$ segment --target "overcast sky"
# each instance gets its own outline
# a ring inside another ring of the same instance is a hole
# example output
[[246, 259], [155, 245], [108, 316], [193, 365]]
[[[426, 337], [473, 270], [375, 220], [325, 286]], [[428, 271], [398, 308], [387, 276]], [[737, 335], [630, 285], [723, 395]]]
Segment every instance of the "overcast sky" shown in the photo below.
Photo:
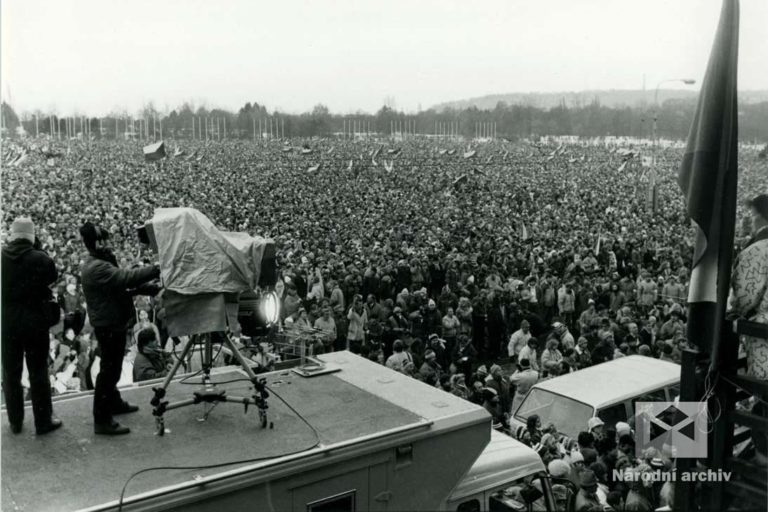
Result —
[[[97, 115], [124, 108], [133, 113], [151, 99], [159, 109], [172, 109], [185, 101], [236, 110], [248, 100], [290, 112], [304, 111], [321, 102], [335, 112], [376, 111], [391, 96], [397, 107], [411, 111], [445, 101], [496, 93], [542, 91], [577, 91], [587, 89], [641, 89], [644, 73], [649, 90], [665, 78], [690, 77], [702, 81], [719, 14], [721, 0], [487, 0], [472, 2], [465, 0], [330, 0], [2, 0], [2, 96], [20, 112], [36, 109]], [[768, 0], [741, 0], [739, 89], [768, 89]]]

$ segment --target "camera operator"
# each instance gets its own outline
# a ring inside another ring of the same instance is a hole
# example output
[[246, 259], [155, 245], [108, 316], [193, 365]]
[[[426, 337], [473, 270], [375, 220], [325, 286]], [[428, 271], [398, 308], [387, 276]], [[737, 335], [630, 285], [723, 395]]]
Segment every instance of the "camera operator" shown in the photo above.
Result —
[[61, 427], [61, 421], [52, 415], [51, 389], [48, 374], [49, 327], [59, 321], [60, 309], [51, 300], [52, 294], [49, 288], [57, 279], [57, 271], [53, 260], [40, 248], [35, 236], [35, 227], [31, 219], [22, 216], [13, 220], [9, 240], [2, 249], [2, 385], [11, 429], [14, 434], [21, 433], [24, 416], [24, 394], [22, 384], [23, 362], [26, 356], [36, 434], [42, 435]]
[[160, 276], [159, 266], [155, 265], [129, 270], [119, 268], [114, 254], [109, 246], [109, 232], [87, 221], [79, 230], [89, 255], [82, 269], [82, 283], [91, 322], [95, 330], [101, 353], [101, 364], [95, 387], [93, 410], [96, 434], [109, 435], [127, 434], [131, 430], [114, 421], [113, 415], [135, 412], [139, 408], [124, 401], [116, 387], [121, 374], [130, 321], [136, 316], [132, 296], [137, 295], [156, 295], [160, 290], [159, 286], [148, 283]]

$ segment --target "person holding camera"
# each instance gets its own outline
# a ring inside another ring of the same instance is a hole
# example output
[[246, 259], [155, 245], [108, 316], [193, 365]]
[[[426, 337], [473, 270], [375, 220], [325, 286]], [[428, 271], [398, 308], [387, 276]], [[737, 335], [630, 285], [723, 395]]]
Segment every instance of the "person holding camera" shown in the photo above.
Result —
[[62, 422], [53, 416], [50, 383], [48, 373], [49, 336], [48, 329], [59, 321], [60, 312], [49, 287], [57, 280], [57, 271], [53, 260], [40, 248], [35, 236], [35, 226], [30, 218], [20, 217], [13, 221], [9, 238], [2, 251], [2, 385], [11, 431], [16, 434], [21, 433], [24, 417], [24, 393], [22, 385], [23, 362], [26, 356], [36, 434], [42, 435], [62, 427]]
[[135, 318], [133, 296], [138, 295], [156, 295], [161, 287], [149, 283], [161, 274], [157, 265], [128, 270], [119, 268], [116, 258], [109, 245], [109, 232], [87, 221], [80, 229], [82, 240], [89, 254], [82, 269], [82, 283], [91, 322], [94, 328], [101, 353], [100, 371], [96, 379], [93, 408], [95, 433], [102, 435], [117, 435], [130, 433], [130, 429], [114, 421], [113, 415], [136, 412], [138, 407], [125, 402], [117, 389], [122, 369], [130, 321]]

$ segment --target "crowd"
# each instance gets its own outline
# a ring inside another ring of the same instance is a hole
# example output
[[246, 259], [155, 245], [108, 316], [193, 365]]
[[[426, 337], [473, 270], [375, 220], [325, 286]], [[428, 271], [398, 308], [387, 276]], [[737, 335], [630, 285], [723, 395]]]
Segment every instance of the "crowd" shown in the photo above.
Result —
[[[663, 148], [657, 215], [650, 215], [646, 206], [648, 174], [637, 156], [625, 165], [627, 149], [592, 143], [511, 143], [503, 140], [478, 145], [469, 159], [459, 143], [421, 139], [393, 142], [310, 140], [294, 147], [278, 142], [168, 143], [171, 156], [158, 165], [143, 161], [140, 142], [72, 141], [68, 147], [40, 140], [7, 145], [4, 161], [24, 160], [5, 168], [3, 194], [3, 238], [12, 219], [29, 214], [39, 228], [41, 246], [54, 259], [61, 279], [53, 291], [62, 308], [62, 320], [51, 332], [51, 382], [72, 373], [83, 389], [96, 353], [79, 279], [85, 255], [77, 229], [86, 220], [98, 221], [110, 231], [121, 268], [145, 264], [153, 256], [142, 253], [134, 229], [152, 216], [154, 207], [195, 206], [223, 229], [245, 231], [276, 239], [284, 281], [282, 318], [326, 331], [325, 350], [344, 348], [371, 353], [374, 358], [389, 360], [399, 339], [415, 366], [411, 373], [435, 375], [424, 364], [431, 349], [445, 376], [457, 355], [466, 378], [479, 366], [517, 360], [520, 350], [533, 351], [532, 368], [552, 375], [625, 354], [640, 353], [676, 360], [685, 341], [685, 299], [693, 237], [675, 180], [681, 149]], [[740, 193], [766, 189], [765, 164], [752, 149], [741, 152]], [[163, 321], [155, 318], [153, 301], [137, 297], [137, 311], [145, 311], [160, 335]], [[529, 335], [537, 341], [530, 348], [526, 340]], [[70, 371], [77, 359], [81, 371]]]
[[[655, 215], [647, 207], [649, 172], [627, 149], [594, 141], [582, 143], [490, 141], [467, 148], [462, 143], [417, 138], [405, 141], [309, 140], [291, 144], [277, 141], [169, 142], [169, 157], [159, 163], [145, 163], [137, 141], [73, 141], [64, 147], [40, 140], [15, 143], [6, 150], [3, 193], [3, 230], [19, 215], [29, 215], [38, 227], [38, 241], [56, 264], [60, 280], [53, 289], [62, 316], [50, 335], [49, 377], [56, 393], [92, 388], [100, 356], [79, 281], [85, 255], [77, 228], [85, 221], [97, 222], [108, 230], [121, 268], [150, 264], [154, 256], [142, 252], [134, 229], [152, 216], [155, 207], [188, 206], [197, 208], [223, 230], [244, 231], [276, 240], [280, 270], [281, 323], [287, 331], [298, 329], [317, 333], [314, 352], [348, 349], [486, 407], [502, 430], [515, 403], [536, 381], [633, 353], [678, 362], [686, 343], [686, 299], [694, 237], [675, 178], [683, 150], [674, 146], [659, 148], [659, 191]], [[552, 471], [577, 482], [595, 481], [609, 504], [616, 484], [606, 479], [628, 449], [624, 432], [579, 436], [577, 453], [531, 424], [524, 440], [537, 447]], [[136, 296], [137, 319], [123, 377], [139, 380], [161, 375], [168, 367], [156, 354], [165, 341], [162, 312], [157, 300]], [[740, 199], [768, 189], [768, 165], [753, 148], [740, 151]], [[659, 466], [657, 453], [632, 469]], [[740, 222], [736, 237], [743, 244], [750, 230]], [[619, 487], [628, 502], [634, 490]], [[749, 218], [740, 202], [738, 219]]]

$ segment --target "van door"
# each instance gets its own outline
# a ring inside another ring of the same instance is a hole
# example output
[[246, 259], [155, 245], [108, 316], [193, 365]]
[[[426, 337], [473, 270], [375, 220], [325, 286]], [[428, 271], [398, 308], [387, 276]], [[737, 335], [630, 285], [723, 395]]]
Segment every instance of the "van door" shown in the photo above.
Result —
[[597, 415], [604, 423], [604, 431], [606, 430], [615, 428], [616, 423], [621, 422], [626, 422], [628, 415], [627, 406], [624, 401], [620, 403], [598, 410]]

